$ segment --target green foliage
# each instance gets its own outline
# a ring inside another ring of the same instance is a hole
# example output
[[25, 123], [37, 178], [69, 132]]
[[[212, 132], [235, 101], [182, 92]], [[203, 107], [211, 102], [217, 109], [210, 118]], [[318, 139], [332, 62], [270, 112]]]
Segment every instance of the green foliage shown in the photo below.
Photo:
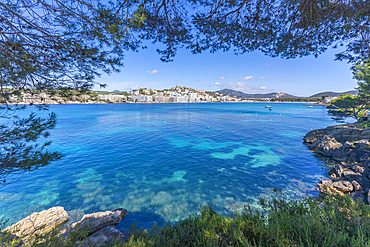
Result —
[[303, 246], [369, 246], [368, 239], [370, 239], [370, 206], [354, 203], [350, 197], [331, 196], [324, 199], [312, 198], [297, 200], [288, 200], [278, 192], [277, 196], [267, 199], [261, 198], [260, 203], [262, 210], [253, 210], [247, 205], [241, 213], [229, 216], [218, 214], [212, 206], [203, 207], [199, 214], [190, 216], [186, 219], [173, 225], [166, 225], [160, 228], [155, 225], [149, 230], [138, 229], [134, 225], [130, 230], [127, 243], [114, 246]]
[[[39, 138], [47, 138], [49, 134], [48, 130], [54, 128], [56, 121], [56, 116], [54, 113], [50, 113], [46, 118], [37, 117], [35, 113], [31, 113], [29, 117], [24, 118], [20, 118], [12, 112], [13, 109], [9, 107], [2, 107], [2, 116], [8, 116], [8, 119], [2, 124], [0, 124], [0, 144], [1, 148], [0, 157], [0, 177], [2, 184], [9, 183], [8, 177], [13, 175], [35, 170], [50, 163], [51, 162], [62, 157], [62, 155], [58, 152], [50, 152], [45, 148], [52, 143], [49, 141], [41, 142]], [[9, 120], [11, 124], [8, 123]]]
[[343, 121], [346, 117], [351, 117], [357, 120], [358, 119], [362, 117], [362, 111], [366, 102], [361, 98], [360, 97], [347, 94], [343, 94], [345, 95], [342, 95], [336, 99], [332, 100], [330, 104], [326, 107], [330, 110], [328, 110], [328, 115], [335, 119], [339, 121]]
[[359, 89], [359, 96], [363, 99], [367, 101], [368, 108], [370, 108], [370, 60], [367, 60], [362, 63], [357, 65], [356, 65], [352, 68], [354, 76], [354, 78], [358, 81]]
[[370, 128], [370, 121], [368, 121], [364, 123], [359, 127], [362, 128]]
[[[169, 224], [159, 227], [154, 224], [151, 229], [138, 229], [136, 225], [132, 225], [126, 236], [128, 240], [124, 243], [116, 243], [112, 246], [251, 246], [265, 246], [272, 247], [289, 246], [294, 247], [325, 246], [370, 246], [370, 207], [366, 204], [354, 202], [350, 196], [331, 195], [324, 198], [309, 198], [294, 200], [289, 200], [280, 190], [275, 190], [276, 195], [266, 198], [260, 198], [260, 209], [253, 209], [246, 204], [243, 210], [235, 214], [225, 215], [217, 213], [215, 208], [210, 205], [202, 207], [199, 214], [191, 215], [187, 218], [175, 224]], [[57, 226], [53, 231], [37, 236], [30, 241], [30, 247], [43, 246], [74, 246], [87, 238], [87, 228], [71, 231], [67, 234], [60, 234], [61, 227]], [[8, 246], [17, 246], [12, 244], [8, 234]], [[0, 235], [0, 240], [4, 236]]]
[[357, 96], [347, 95], [342, 95], [338, 98], [332, 101], [331, 104], [327, 106], [328, 110], [328, 115], [337, 120], [342, 121], [347, 117], [351, 117], [357, 120], [361, 118], [365, 109], [370, 107], [370, 60], [365, 60], [365, 61], [352, 67], [354, 77], [358, 82], [359, 88], [359, 93]]

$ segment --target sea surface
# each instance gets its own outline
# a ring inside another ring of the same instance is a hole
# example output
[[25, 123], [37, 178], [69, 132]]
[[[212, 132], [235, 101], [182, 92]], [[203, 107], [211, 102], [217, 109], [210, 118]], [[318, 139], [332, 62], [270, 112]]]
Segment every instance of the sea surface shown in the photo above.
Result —
[[26, 173], [14, 183], [0, 187], [0, 218], [10, 218], [9, 225], [36, 211], [44, 210], [54, 206], [63, 206], [68, 212], [72, 221], [79, 220], [83, 214], [120, 208], [128, 209], [128, 215], [117, 227], [124, 231], [133, 223], [137, 223], [139, 227], [149, 228], [155, 221], [160, 226], [165, 222], [175, 222], [199, 211], [200, 205], [213, 204], [217, 211], [227, 214], [240, 210], [247, 203], [258, 208], [257, 198], [271, 194], [275, 187], [283, 189], [290, 198], [297, 198], [318, 194], [315, 190], [316, 184], [322, 177], [327, 176], [328, 164], [321, 161], [303, 144], [302, 137], [312, 129], [323, 128], [336, 123], [327, 116], [325, 106], [315, 106], [310, 108], [306, 105], [298, 103], [274, 103], [272, 111], [265, 107], [265, 103], [201, 103], [179, 104], [111, 104], [79, 105], [50, 105], [50, 111], [55, 111], [59, 119], [56, 128], [50, 131], [53, 143], [49, 149], [62, 152], [65, 156], [60, 160], [31, 173]]

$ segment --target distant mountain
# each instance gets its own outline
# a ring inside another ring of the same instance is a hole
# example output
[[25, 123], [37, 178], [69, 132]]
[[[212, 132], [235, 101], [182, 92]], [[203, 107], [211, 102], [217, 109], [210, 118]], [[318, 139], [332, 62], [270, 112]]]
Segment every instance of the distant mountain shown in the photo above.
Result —
[[234, 97], [241, 98], [282, 98], [299, 98], [296, 96], [284, 93], [275, 93], [277, 92], [262, 94], [247, 94], [239, 91], [228, 89], [223, 89], [216, 92]]
[[343, 94], [347, 94], [356, 95], [358, 94], [358, 90], [352, 90], [348, 91], [339, 93], [335, 92], [330, 92], [332, 91], [318, 93], [311, 96], [309, 96], [313, 98], [316, 97], [322, 97], [324, 95], [328, 95], [330, 97], [338, 97]]

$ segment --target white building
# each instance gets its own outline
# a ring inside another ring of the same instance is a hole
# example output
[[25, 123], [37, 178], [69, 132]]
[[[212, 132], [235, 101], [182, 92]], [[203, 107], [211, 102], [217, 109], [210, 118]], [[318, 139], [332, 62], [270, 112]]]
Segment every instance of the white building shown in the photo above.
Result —
[[126, 96], [122, 95], [98, 95], [98, 98], [105, 101], [109, 101], [107, 100], [114, 102], [123, 101], [123, 99], [126, 99]]

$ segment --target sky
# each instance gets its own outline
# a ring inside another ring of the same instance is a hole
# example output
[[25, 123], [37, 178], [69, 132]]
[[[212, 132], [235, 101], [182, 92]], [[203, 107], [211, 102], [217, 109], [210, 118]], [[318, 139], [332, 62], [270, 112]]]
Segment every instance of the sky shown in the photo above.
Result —
[[180, 49], [172, 62], [160, 62], [160, 56], [156, 51], [157, 45], [150, 44], [147, 49], [136, 52], [126, 52], [121, 73], [114, 73], [110, 75], [104, 75], [96, 81], [109, 85], [104, 89], [94, 88], [98, 90], [111, 91], [115, 90], [126, 91], [140, 88], [163, 89], [175, 86], [186, 86], [200, 90], [217, 91], [225, 88], [250, 93], [257, 93], [282, 92], [298, 96], [307, 97], [317, 93], [326, 91], [343, 92], [354, 89], [357, 85], [356, 80], [352, 79], [351, 65], [343, 61], [334, 61], [334, 55], [340, 51], [331, 49], [316, 58], [312, 56], [292, 59], [272, 58], [265, 55], [258, 51], [241, 55], [234, 55], [233, 51], [210, 53], [206, 51], [200, 54], [191, 54], [190, 50]]

